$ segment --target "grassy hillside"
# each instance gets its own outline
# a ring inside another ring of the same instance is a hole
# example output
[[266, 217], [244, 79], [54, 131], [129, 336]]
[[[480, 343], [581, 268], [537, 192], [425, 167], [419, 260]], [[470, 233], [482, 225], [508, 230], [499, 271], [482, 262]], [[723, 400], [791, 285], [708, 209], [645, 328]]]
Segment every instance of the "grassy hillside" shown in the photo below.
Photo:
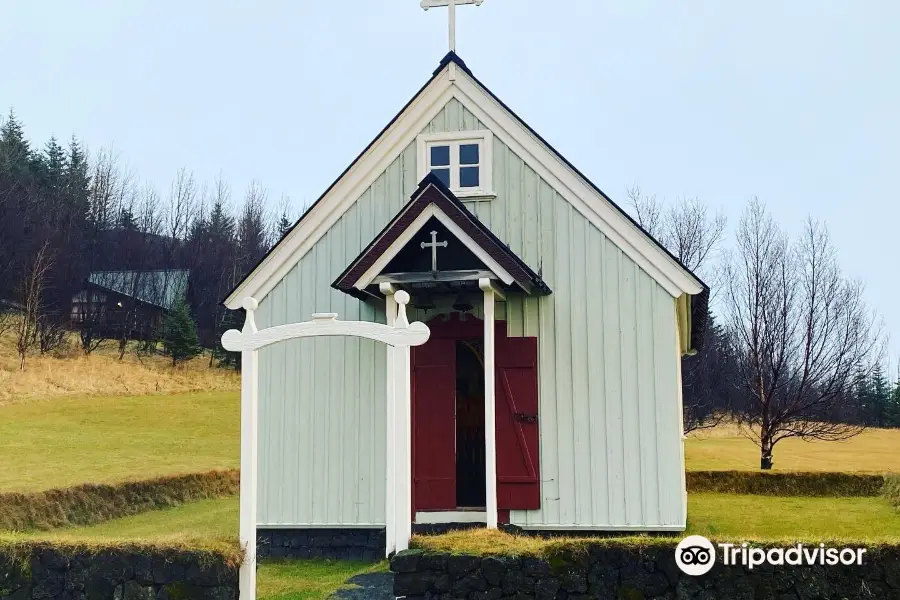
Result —
[[239, 467], [239, 395], [235, 391], [157, 396], [78, 398], [61, 398], [0, 406], [0, 491], [28, 492], [87, 483], [104, 483]]
[[[849, 440], [841, 442], [829, 442], [807, 441], [791, 438], [778, 443], [774, 451], [774, 469], [778, 471], [805, 471], [862, 472], [880, 473], [887, 472], [900, 472], [900, 429], [870, 429]], [[759, 448], [740, 434], [735, 425], [723, 425], [714, 429], [690, 434], [685, 445], [687, 470], [701, 471], [718, 470], [759, 470]]]
[[154, 394], [169, 394], [196, 391], [238, 391], [240, 384], [239, 376], [232, 371], [209, 367], [209, 356], [202, 356], [174, 369], [168, 359], [162, 356], [138, 357], [131, 346], [121, 361], [119, 360], [117, 344], [110, 340], [89, 356], [82, 354], [76, 334], [70, 335], [66, 346], [48, 355], [29, 355], [26, 359], [26, 370], [21, 372], [15, 348], [15, 337], [11, 331], [0, 335], [0, 405], [39, 399], [80, 396], [128, 396]]

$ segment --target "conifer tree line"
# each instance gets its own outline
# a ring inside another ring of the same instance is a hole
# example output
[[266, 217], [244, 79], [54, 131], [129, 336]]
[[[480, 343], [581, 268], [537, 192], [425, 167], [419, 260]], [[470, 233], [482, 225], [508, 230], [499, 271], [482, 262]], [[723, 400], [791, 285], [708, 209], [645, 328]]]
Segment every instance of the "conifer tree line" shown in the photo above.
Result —
[[[76, 136], [64, 142], [52, 136], [42, 147], [31, 144], [14, 112], [0, 119], [0, 313], [4, 315], [0, 328], [27, 327], [18, 337], [27, 351], [50, 352], [61, 340], [70, 324], [73, 297], [82, 290], [91, 273], [190, 270], [186, 301], [202, 345], [214, 349], [227, 317], [219, 302], [293, 224], [289, 198], [284, 198], [275, 210], [270, 209], [266, 188], [254, 180], [239, 199], [222, 177], [212, 182], [199, 182], [187, 168], [175, 173], [169, 189], [162, 191], [140, 180], [113, 151], [105, 148], [91, 153]], [[101, 325], [99, 312], [88, 307], [80, 331], [81, 348], [88, 354], [102, 344], [118, 344], [122, 354], [134, 346], [129, 338], [138, 329], [144, 341], [157, 339], [163, 334], [163, 323], [140, 321], [145, 318], [138, 301], [124, 300], [122, 329], [114, 330]], [[140, 297], [156, 293], [147, 287], [171, 285], [162, 276], [130, 282]], [[26, 316], [15, 322], [8, 317], [13, 310]]]

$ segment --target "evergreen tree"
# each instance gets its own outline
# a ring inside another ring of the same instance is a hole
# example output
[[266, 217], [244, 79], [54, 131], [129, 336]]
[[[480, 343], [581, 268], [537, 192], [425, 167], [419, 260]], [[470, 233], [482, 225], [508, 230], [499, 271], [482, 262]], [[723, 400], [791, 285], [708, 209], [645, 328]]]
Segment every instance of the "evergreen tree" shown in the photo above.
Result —
[[216, 358], [219, 362], [219, 366], [225, 368], [233, 368], [239, 372], [241, 369], [241, 353], [228, 351], [224, 349], [221, 344], [221, 338], [223, 333], [232, 329], [241, 330], [245, 317], [245, 311], [241, 309], [239, 310], [226, 310], [216, 337], [216, 345], [213, 351]]
[[852, 386], [852, 394], [855, 398], [855, 403], [858, 408], [857, 412], [861, 417], [861, 424], [867, 425], [871, 424], [873, 413], [874, 397], [871, 379], [867, 373], [860, 372], [855, 375]]
[[90, 209], [90, 187], [91, 181], [87, 156], [77, 139], [73, 136], [69, 144], [67, 159], [65, 165], [65, 182], [67, 199], [74, 221], [82, 227], [89, 215]]
[[118, 227], [124, 230], [133, 231], [137, 229], [137, 226], [134, 214], [130, 207], [122, 207], [119, 212], [118, 221]]
[[64, 148], [60, 146], [55, 137], [52, 136], [45, 146], [43, 160], [46, 170], [46, 187], [58, 198], [62, 198], [66, 185], [67, 158]]
[[890, 399], [887, 410], [886, 418], [888, 427], [896, 427], [900, 428], [900, 365], [898, 365], [898, 375], [892, 391], [890, 395]]
[[35, 172], [41, 161], [35, 161], [29, 143], [25, 138], [22, 126], [12, 110], [0, 127], [0, 297], [13, 297], [29, 259], [42, 243], [40, 211], [37, 201], [39, 197], [35, 192]]
[[218, 248], [224, 246], [233, 244], [235, 235], [235, 220], [221, 200], [217, 200], [213, 205], [208, 222], [207, 229], [209, 243], [213, 244]]
[[280, 216], [276, 225], [276, 239], [279, 240], [283, 238], [290, 230], [293, 225], [288, 216], [286, 212], [282, 212]]
[[172, 358], [173, 367], [179, 363], [188, 360], [201, 354], [202, 349], [199, 343], [196, 326], [191, 316], [187, 302], [184, 298], [180, 298], [166, 315], [163, 324], [162, 338], [165, 350]]
[[10, 110], [8, 117], [0, 128], [0, 164], [13, 175], [21, 179], [29, 179], [31, 174], [31, 162], [32, 156], [30, 146], [24, 135], [23, 127], [16, 117], [14, 111]]
[[871, 380], [871, 398], [870, 425], [877, 427], [888, 427], [888, 413], [891, 401], [892, 390], [889, 383], [884, 375], [881, 365], [879, 363], [874, 369]]

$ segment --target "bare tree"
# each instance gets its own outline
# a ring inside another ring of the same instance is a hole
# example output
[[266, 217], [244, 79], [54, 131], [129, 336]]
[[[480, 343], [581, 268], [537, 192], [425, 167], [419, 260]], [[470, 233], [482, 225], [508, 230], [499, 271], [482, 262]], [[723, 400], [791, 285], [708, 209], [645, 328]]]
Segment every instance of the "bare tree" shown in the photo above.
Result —
[[43, 355], [63, 346], [66, 340], [67, 332], [61, 317], [58, 313], [49, 314], [45, 313], [39, 316], [37, 326], [37, 334], [39, 351]]
[[[654, 195], [650, 196], [643, 194], [639, 186], [634, 185], [625, 190], [638, 223], [687, 268], [702, 275], [712, 285], [712, 295], [718, 287], [716, 271], [707, 268], [722, 241], [727, 221], [722, 213], [711, 214], [707, 206], [697, 198], [682, 198], [666, 206]], [[703, 348], [696, 356], [683, 358], [682, 367], [684, 405], [683, 423], [685, 432], [715, 427], [727, 417], [734, 384], [731, 376], [733, 359], [727, 334], [712, 325], [712, 315], [708, 315], [710, 325], [707, 329]]]
[[0, 303], [0, 338], [8, 331], [12, 330], [15, 323], [13, 312]]
[[629, 199], [629, 203], [634, 211], [636, 219], [641, 227], [652, 236], [660, 240], [664, 232], [661, 231], [663, 210], [661, 203], [655, 195], [650, 196], [644, 195], [638, 185], [635, 184], [625, 189]]
[[78, 322], [79, 326], [79, 336], [82, 350], [85, 355], [89, 355], [103, 344], [107, 337], [103, 321], [105, 317], [105, 307], [98, 293], [90, 288], [81, 292], [80, 297], [83, 301], [79, 306]]
[[172, 240], [184, 240], [187, 236], [196, 208], [198, 197], [198, 188], [192, 172], [188, 172], [186, 168], [180, 168], [171, 186], [166, 215], [166, 234]]
[[121, 201], [123, 177], [119, 162], [118, 154], [111, 148], [101, 148], [97, 153], [93, 162], [90, 193], [90, 218], [94, 231], [94, 237], [98, 237], [98, 232], [103, 230], [115, 221], [117, 209]]
[[21, 286], [21, 303], [23, 307], [22, 315], [16, 326], [16, 347], [20, 360], [20, 369], [24, 371], [27, 353], [36, 343], [38, 339], [39, 322], [43, 314], [44, 304], [44, 296], [52, 264], [51, 250], [49, 242], [45, 242], [39, 249], [31, 261], [27, 264]]
[[270, 221], [265, 208], [267, 192], [258, 181], [253, 180], [248, 187], [237, 224], [238, 255], [237, 260], [241, 277], [248, 272], [265, 254], [269, 246], [269, 229], [266, 224]]
[[706, 204], [698, 198], [681, 197], [668, 207], [664, 207], [655, 195], [651, 196], [644, 195], [636, 184], [626, 189], [629, 200], [639, 224], [666, 247], [684, 266], [693, 271], [702, 271], [722, 241], [727, 223], [726, 217], [720, 212], [711, 215]]
[[881, 346], [881, 332], [874, 315], [865, 307], [861, 285], [842, 276], [826, 227], [809, 219], [800, 240], [793, 245], [757, 200], [752, 201], [740, 221], [735, 252], [726, 263], [727, 284], [725, 290], [728, 325], [738, 350], [739, 378], [745, 400], [736, 409], [744, 434], [761, 448], [760, 469], [772, 469], [774, 448], [779, 441], [792, 437], [830, 441], [847, 439], [861, 432], [861, 426], [847, 424], [856, 410], [852, 393], [853, 378], [860, 373], [870, 374]]
[[[153, 240], [144, 229], [148, 221], [152, 224], [159, 222], [159, 217], [151, 212], [157, 207], [155, 190], [149, 184], [145, 184], [140, 190], [132, 183], [121, 210], [123, 216], [117, 228], [121, 256], [128, 270], [120, 274], [122, 291], [128, 291], [116, 305], [115, 314], [116, 337], [118, 338], [119, 360], [123, 359], [132, 333], [142, 325], [140, 299], [145, 286], [144, 273], [153, 251]], [[147, 205], [150, 209], [148, 215]]]

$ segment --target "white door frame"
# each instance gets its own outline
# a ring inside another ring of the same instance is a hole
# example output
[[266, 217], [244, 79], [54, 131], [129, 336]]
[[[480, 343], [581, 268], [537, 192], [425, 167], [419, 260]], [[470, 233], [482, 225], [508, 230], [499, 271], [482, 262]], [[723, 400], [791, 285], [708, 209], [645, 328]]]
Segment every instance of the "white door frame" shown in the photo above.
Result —
[[396, 304], [396, 316], [389, 325], [355, 321], [339, 321], [336, 313], [314, 313], [311, 321], [271, 327], [260, 331], [256, 327], [254, 314], [259, 304], [252, 296], [242, 300], [246, 315], [242, 331], [228, 330], [221, 338], [225, 350], [242, 352], [240, 520], [239, 539], [244, 555], [240, 570], [240, 600], [256, 600], [257, 535], [258, 429], [258, 351], [263, 347], [292, 339], [323, 336], [349, 336], [369, 339], [387, 344], [393, 368], [387, 374], [388, 408], [387, 465], [386, 554], [407, 549], [411, 533], [411, 506], [410, 347], [425, 344], [430, 334], [428, 327], [422, 322], [408, 323], [406, 311], [410, 298], [408, 292], [390, 290], [392, 294], [388, 304]]

